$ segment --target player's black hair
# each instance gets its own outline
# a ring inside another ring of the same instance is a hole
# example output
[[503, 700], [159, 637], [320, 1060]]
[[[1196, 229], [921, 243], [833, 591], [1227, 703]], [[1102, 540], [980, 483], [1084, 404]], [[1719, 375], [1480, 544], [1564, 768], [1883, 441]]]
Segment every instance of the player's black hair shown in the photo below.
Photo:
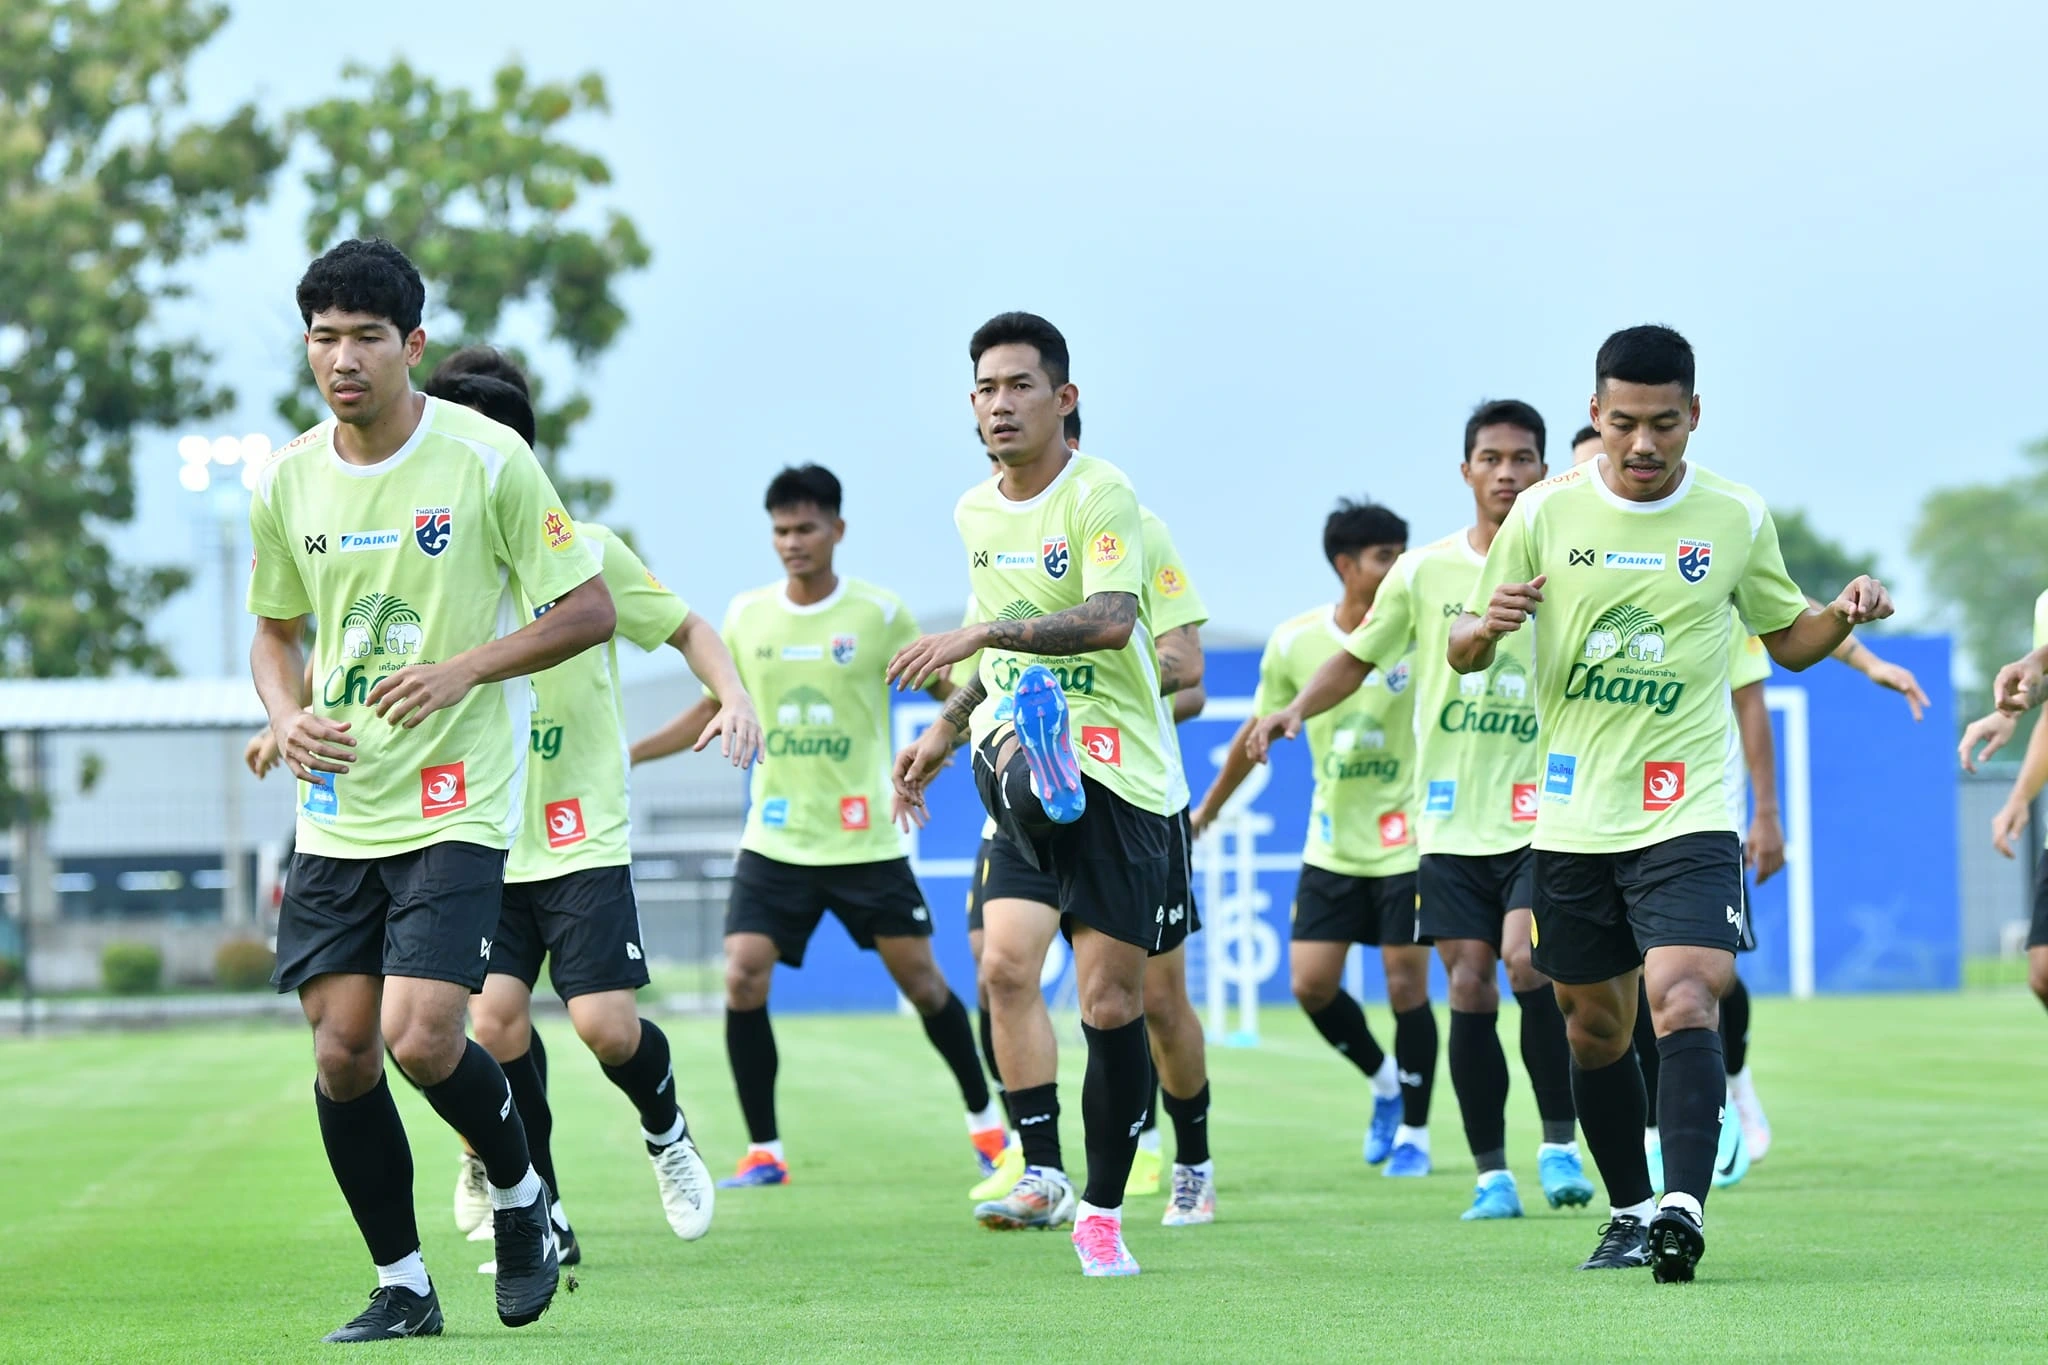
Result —
[[1326, 520], [1323, 537], [1326, 559], [1334, 566], [1338, 555], [1355, 554], [1373, 545], [1406, 545], [1409, 532], [1408, 524], [1390, 509], [1369, 499], [1361, 502], [1341, 499]]
[[1063, 418], [1063, 436], [1065, 440], [1076, 443], [1080, 441], [1082, 433], [1082, 420], [1079, 407], [1077, 403], [1074, 409]]
[[532, 449], [536, 440], [535, 419], [528, 394], [508, 380], [486, 373], [458, 373], [444, 378], [442, 368], [437, 369], [424, 388], [430, 396], [470, 408], [511, 429]]
[[1464, 445], [1465, 460], [1469, 460], [1475, 449], [1479, 431], [1489, 425], [1501, 424], [1516, 426], [1533, 433], [1538, 459], [1545, 458], [1547, 431], [1543, 418], [1533, 406], [1519, 400], [1489, 400], [1481, 403], [1473, 410], [1465, 426]]
[[1596, 391], [1609, 380], [1648, 385], [1679, 384], [1688, 396], [1695, 390], [1695, 356], [1689, 342], [1673, 328], [1655, 324], [1631, 327], [1612, 334], [1600, 347], [1596, 360]]
[[400, 249], [384, 239], [347, 239], [309, 264], [297, 287], [296, 298], [304, 322], [309, 328], [314, 314], [330, 311], [367, 314], [389, 320], [403, 338], [419, 328], [425, 301], [424, 285], [416, 268]]
[[975, 331], [970, 341], [969, 351], [971, 363], [977, 366], [984, 353], [995, 347], [1008, 344], [1025, 344], [1035, 347], [1051, 385], [1057, 387], [1069, 382], [1070, 358], [1066, 340], [1055, 326], [1040, 316], [1025, 312], [1007, 312], [991, 318]]
[[839, 479], [823, 466], [812, 463], [796, 467], [786, 467], [771, 480], [765, 498], [765, 509], [771, 512], [808, 503], [833, 516], [837, 516], [841, 509], [842, 489]]
[[486, 344], [474, 344], [461, 347], [447, 355], [437, 366], [428, 382], [428, 391], [433, 392], [433, 385], [466, 375], [483, 375], [509, 383], [530, 400], [531, 390], [527, 376], [517, 361], [497, 347]]
[[1588, 425], [1580, 428], [1573, 437], [1571, 444], [1574, 449], [1589, 440], [1599, 440], [1599, 432], [1595, 427]]

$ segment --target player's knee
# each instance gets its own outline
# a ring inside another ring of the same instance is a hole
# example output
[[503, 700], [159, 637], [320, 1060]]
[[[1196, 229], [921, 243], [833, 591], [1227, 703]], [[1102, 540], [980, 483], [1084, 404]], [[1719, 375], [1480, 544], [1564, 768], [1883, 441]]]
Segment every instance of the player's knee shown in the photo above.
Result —
[[579, 1039], [601, 1064], [608, 1066], [624, 1066], [637, 1052], [641, 1041], [642, 1025], [637, 1009], [629, 997], [621, 993], [623, 1007], [613, 1007], [609, 999], [598, 1009], [571, 1007], [571, 1020]]
[[1653, 1008], [1653, 1020], [1657, 1034], [1661, 1036], [1682, 1030], [1719, 1028], [1719, 993], [1714, 982], [1695, 977], [1669, 983], [1662, 991]]
[[1111, 1029], [1123, 1027], [1140, 1018], [1144, 1011], [1143, 992], [1121, 981], [1096, 980], [1086, 984], [1081, 994], [1080, 1004], [1083, 1021], [1095, 1029]]
[[728, 957], [724, 974], [727, 1009], [747, 1011], [763, 1008], [767, 1003], [773, 966], [763, 967]]
[[1529, 945], [1525, 943], [1504, 945], [1502, 960], [1507, 972], [1511, 989], [1518, 994], [1550, 985], [1549, 979], [1534, 966], [1532, 952]]
[[493, 1007], [478, 996], [478, 1006], [472, 1010], [472, 1024], [476, 1041], [501, 1062], [524, 1051], [527, 1045], [528, 1021], [523, 1012]]
[[357, 1098], [374, 1088], [381, 1068], [382, 1050], [374, 1030], [358, 1033], [323, 1029], [315, 1034], [315, 1061], [322, 1091], [332, 1100], [345, 1101]]
[[1296, 970], [1291, 973], [1291, 988], [1295, 999], [1306, 1012], [1314, 1014], [1328, 1007], [1335, 998], [1338, 990], [1338, 982], [1321, 974]]
[[907, 980], [899, 981], [899, 988], [921, 1016], [931, 1017], [944, 1010], [952, 998], [953, 993], [947, 981], [934, 965], [925, 970], [909, 974]]
[[452, 1030], [438, 1026], [436, 1021], [418, 1019], [409, 1021], [386, 1040], [392, 1055], [407, 1076], [422, 1086], [434, 1085], [448, 1078], [460, 1061], [466, 1041], [459, 1027]]
[[1491, 960], [1483, 963], [1468, 958], [1460, 958], [1451, 965], [1447, 972], [1449, 1004], [1453, 1010], [1469, 1013], [1497, 1012], [1500, 1003], [1496, 975], [1491, 969]]
[[1039, 991], [1039, 967], [1022, 957], [992, 946], [985, 949], [979, 976], [979, 984], [986, 999], [1014, 1000]]

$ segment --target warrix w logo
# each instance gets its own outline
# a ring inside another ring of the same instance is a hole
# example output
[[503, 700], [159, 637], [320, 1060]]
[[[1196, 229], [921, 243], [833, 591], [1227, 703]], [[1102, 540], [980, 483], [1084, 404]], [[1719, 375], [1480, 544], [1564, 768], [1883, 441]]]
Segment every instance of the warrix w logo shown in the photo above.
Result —
[[315, 554], [325, 554], [328, 550], [326, 534], [303, 536], [305, 551], [308, 555]]

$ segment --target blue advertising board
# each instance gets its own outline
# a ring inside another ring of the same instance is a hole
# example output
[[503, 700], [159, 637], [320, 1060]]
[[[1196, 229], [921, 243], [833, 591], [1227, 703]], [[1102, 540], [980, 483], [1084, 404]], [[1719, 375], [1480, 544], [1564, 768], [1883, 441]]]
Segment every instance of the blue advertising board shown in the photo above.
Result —
[[[1777, 737], [1780, 789], [1795, 866], [1755, 891], [1752, 908], [1760, 949], [1739, 964], [1752, 989], [1777, 994], [1800, 984], [1794, 950], [1794, 903], [1810, 905], [1812, 985], [1823, 992], [1953, 989], [1961, 979], [1951, 647], [1946, 637], [1885, 637], [1876, 646], [1884, 656], [1913, 670], [1933, 700], [1927, 720], [1916, 726], [1901, 699], [1833, 661], [1796, 675], [1777, 670], [1767, 685]], [[1304, 742], [1278, 745], [1270, 768], [1257, 770], [1239, 794], [1250, 817], [1230, 862], [1255, 878], [1253, 932], [1232, 943], [1250, 954], [1262, 1004], [1290, 1004], [1285, 951], [1288, 915], [1309, 813], [1312, 774]], [[974, 977], [966, 941], [965, 904], [983, 816], [963, 758], [933, 784], [930, 824], [909, 841], [933, 917], [935, 955], [958, 994], [972, 1000]], [[859, 952], [829, 916], [799, 973], [778, 967], [774, 998], [778, 1009], [885, 1009], [897, 1007], [897, 994], [877, 958]], [[1180, 728], [1191, 787], [1199, 795], [1212, 780], [1223, 750], [1247, 713], [1256, 681], [1257, 650], [1213, 650], [1206, 660], [1210, 710]], [[897, 741], [914, 734], [938, 709], [923, 697], [897, 702]], [[1385, 999], [1376, 954], [1362, 954], [1357, 983], [1368, 999]], [[1191, 942], [1190, 976], [1200, 982], [1205, 933]], [[1440, 969], [1431, 993], [1442, 1000]], [[1197, 848], [1199, 890], [1205, 853]]]

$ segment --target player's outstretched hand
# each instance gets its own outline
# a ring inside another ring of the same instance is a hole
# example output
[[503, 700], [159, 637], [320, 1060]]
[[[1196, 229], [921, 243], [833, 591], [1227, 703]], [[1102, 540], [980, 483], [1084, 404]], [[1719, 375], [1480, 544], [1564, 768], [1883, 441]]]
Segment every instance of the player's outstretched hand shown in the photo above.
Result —
[[1785, 838], [1781, 823], [1775, 813], [1760, 810], [1754, 817], [1744, 846], [1745, 860], [1754, 874], [1755, 883], [1760, 886], [1785, 867]]
[[295, 777], [311, 783], [315, 773], [344, 774], [354, 760], [356, 741], [348, 735], [349, 724], [329, 720], [308, 710], [300, 710], [287, 724], [284, 732], [278, 739], [278, 746], [284, 762]]
[[2043, 697], [2043, 659], [2039, 650], [2001, 668], [1994, 681], [1994, 703], [2001, 712], [2016, 715], [2041, 704]]
[[267, 727], [250, 738], [245, 746], [244, 763], [258, 779], [264, 778], [270, 770], [282, 761], [276, 740], [271, 731]]
[[925, 795], [928, 784], [950, 761], [951, 746], [933, 740], [941, 726], [933, 726], [898, 754], [892, 768], [892, 792], [891, 817], [906, 833], [914, 826], [920, 829], [930, 820]]
[[1897, 664], [1881, 661], [1873, 664], [1867, 676], [1876, 684], [1899, 693], [1905, 698], [1915, 723], [1921, 721], [1930, 703], [1929, 699], [1911, 671]]
[[721, 754], [729, 758], [735, 767], [745, 769], [762, 760], [764, 741], [762, 728], [750, 700], [740, 699], [729, 705], [721, 706], [695, 742], [692, 752], [702, 752], [715, 736], [718, 740]]
[[415, 728], [430, 715], [457, 705], [473, 687], [467, 672], [454, 661], [435, 664], [410, 665], [380, 679], [368, 694], [367, 702], [379, 716], [394, 726]]
[[1894, 607], [1888, 591], [1880, 581], [1868, 574], [1855, 579], [1845, 588], [1832, 605], [1833, 609], [1842, 613], [1852, 626], [1886, 619], [1893, 615]]
[[1959, 758], [1965, 771], [1975, 773], [1977, 763], [1986, 761], [2005, 746], [2013, 736], [2017, 723], [2017, 718], [2003, 711], [1994, 711], [1972, 722], [1966, 729], [1959, 747]]
[[2008, 801], [1992, 819], [1992, 842], [1997, 851], [2008, 859], [2015, 859], [2017, 841], [2026, 830], [2030, 822], [2030, 812], [2027, 803]]
[[1547, 581], [1547, 575], [1540, 575], [1528, 583], [1505, 583], [1496, 587], [1481, 618], [1481, 632], [1486, 638], [1497, 640], [1521, 628], [1528, 620], [1543, 600], [1542, 588]]
[[1290, 740], [1298, 737], [1303, 722], [1291, 707], [1256, 719], [1245, 741], [1247, 755], [1256, 762], [1268, 763], [1272, 742], [1282, 738]]
[[933, 680], [944, 676], [953, 664], [972, 657], [984, 647], [980, 626], [972, 626], [939, 634], [923, 636], [899, 652], [889, 665], [885, 675], [889, 683], [899, 690], [925, 690]]

